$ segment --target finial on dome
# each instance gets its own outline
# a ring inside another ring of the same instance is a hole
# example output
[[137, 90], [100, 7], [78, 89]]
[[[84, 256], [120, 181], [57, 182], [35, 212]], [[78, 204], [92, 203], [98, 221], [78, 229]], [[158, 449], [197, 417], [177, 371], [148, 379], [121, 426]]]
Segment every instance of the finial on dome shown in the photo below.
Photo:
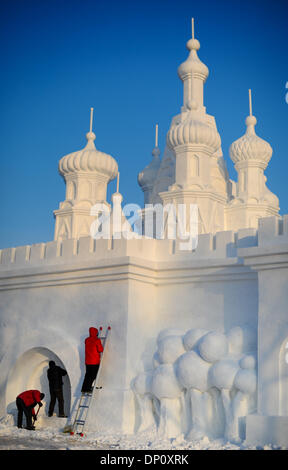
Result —
[[160, 154], [160, 151], [158, 147], [158, 124], [156, 124], [155, 127], [155, 146], [152, 152], [153, 157], [158, 159]]
[[88, 146], [91, 142], [94, 146], [94, 143], [93, 143], [96, 138], [96, 136], [93, 131], [93, 113], [94, 109], [92, 106], [90, 109], [90, 126], [89, 131], [86, 135], [86, 137], [88, 141]]
[[249, 111], [251, 117], [252, 115], [252, 100], [251, 89], [248, 90], [249, 94]]
[[158, 124], [156, 124], [155, 129], [155, 146], [157, 149], [158, 145]]
[[116, 192], [119, 193], [119, 183], [120, 177], [120, 173], [118, 170], [117, 177], [117, 185]]
[[252, 96], [251, 89], [248, 90], [249, 96], [249, 116], [246, 118], [245, 123], [247, 127], [247, 131], [246, 132], [250, 134], [253, 133], [255, 133], [255, 128], [254, 128], [257, 123], [257, 120], [255, 116], [253, 116], [252, 111]]
[[188, 41], [186, 45], [189, 51], [190, 50], [196, 50], [196, 51], [200, 49], [200, 43], [196, 38], [195, 40], [194, 25], [194, 18], [191, 19], [192, 31], [192, 38]]
[[[111, 198], [113, 206], [113, 212], [115, 208], [115, 207], [120, 205], [120, 207], [123, 200], [123, 197], [121, 193], [120, 194], [119, 189], [120, 173], [118, 170], [117, 175], [117, 177], [116, 192], [111, 195]], [[121, 212], [122, 214], [122, 211]], [[114, 225], [114, 222], [113, 223]]]
[[232, 143], [229, 150], [232, 161], [236, 164], [243, 161], [259, 161], [267, 166], [270, 159], [273, 151], [269, 143], [264, 140], [258, 136], [255, 131], [255, 126], [257, 123], [257, 119], [252, 113], [252, 96], [250, 88], [249, 91], [249, 114], [246, 118], [245, 123], [247, 127], [244, 135]]
[[92, 131], [93, 127], [93, 113], [94, 109], [92, 106], [90, 109], [90, 133], [92, 133], [93, 129]]

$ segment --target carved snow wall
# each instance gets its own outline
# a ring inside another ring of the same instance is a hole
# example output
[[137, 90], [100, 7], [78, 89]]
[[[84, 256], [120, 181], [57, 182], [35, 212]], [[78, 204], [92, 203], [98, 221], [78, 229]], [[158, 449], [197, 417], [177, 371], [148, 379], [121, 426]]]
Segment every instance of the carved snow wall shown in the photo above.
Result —
[[245, 439], [245, 416], [256, 411], [256, 382], [257, 331], [250, 327], [233, 327], [227, 334], [217, 331], [210, 331], [198, 328], [193, 328], [182, 334], [176, 330], [167, 329], [160, 332], [157, 339], [157, 349], [154, 355], [154, 368], [137, 376], [132, 384], [137, 404], [138, 424], [138, 431], [143, 431], [156, 424], [159, 435], [171, 438], [176, 438], [183, 433], [187, 440], [198, 440], [206, 436], [211, 439], [223, 437], [232, 442], [238, 442]]

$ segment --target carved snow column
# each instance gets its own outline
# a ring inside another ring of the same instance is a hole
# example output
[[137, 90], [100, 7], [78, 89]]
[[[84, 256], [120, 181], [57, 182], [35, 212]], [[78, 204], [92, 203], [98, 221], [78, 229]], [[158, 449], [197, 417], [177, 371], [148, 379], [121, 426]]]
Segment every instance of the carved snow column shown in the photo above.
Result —
[[95, 146], [94, 141], [96, 137], [92, 129], [93, 108], [91, 108], [90, 129], [86, 136], [88, 142], [82, 150], [74, 152], [63, 157], [59, 163], [59, 172], [63, 177], [66, 183], [66, 196], [65, 201], [60, 203], [59, 209], [54, 211], [55, 219], [56, 217], [54, 240], [63, 239], [77, 238], [90, 235], [90, 228], [92, 223], [95, 219], [95, 211], [91, 213], [91, 208], [97, 203], [101, 203], [111, 208], [107, 202], [107, 184], [116, 177], [118, 170], [117, 162], [108, 154], [98, 151]]
[[278, 215], [279, 209], [279, 200], [266, 186], [266, 178], [264, 172], [271, 158], [273, 151], [270, 144], [256, 135], [255, 128], [257, 121], [256, 117], [252, 115], [252, 109], [251, 92], [249, 89], [250, 113], [245, 122], [247, 127], [244, 136], [233, 142], [230, 148], [230, 156], [235, 165], [238, 174], [237, 191], [236, 197], [228, 204], [226, 211], [228, 228], [235, 230], [251, 227], [258, 228], [258, 219], [272, 215]]
[[[199, 233], [215, 232], [224, 229], [224, 206], [227, 200], [227, 194], [216, 190], [213, 184], [212, 166], [214, 168], [214, 160], [221, 150], [221, 140], [216, 125], [214, 117], [207, 114], [203, 97], [204, 85], [209, 73], [208, 67], [199, 60], [197, 53], [200, 47], [199, 41], [195, 38], [192, 30], [192, 38], [187, 43], [187, 47], [190, 52], [187, 60], [178, 67], [178, 74], [183, 83], [183, 104], [180, 115], [174, 117], [167, 135], [167, 144], [174, 152], [176, 157], [175, 184], [169, 187], [168, 191], [160, 193], [163, 203], [185, 204], [187, 208], [187, 227], [189, 227], [189, 204], [198, 204], [198, 227]], [[222, 180], [226, 183], [224, 175]]]

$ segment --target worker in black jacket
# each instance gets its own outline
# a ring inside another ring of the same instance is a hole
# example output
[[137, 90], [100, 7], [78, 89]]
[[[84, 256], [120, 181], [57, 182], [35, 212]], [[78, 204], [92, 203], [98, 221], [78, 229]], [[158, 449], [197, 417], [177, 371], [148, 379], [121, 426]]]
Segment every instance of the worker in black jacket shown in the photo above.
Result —
[[49, 383], [50, 395], [51, 399], [49, 407], [48, 415], [49, 417], [53, 416], [54, 407], [55, 407], [56, 399], [57, 397], [59, 409], [59, 417], [67, 417], [64, 412], [64, 407], [63, 386], [63, 382], [62, 377], [68, 374], [65, 370], [58, 366], [56, 366], [55, 362], [51, 360], [49, 363], [49, 367], [47, 371], [47, 375]]

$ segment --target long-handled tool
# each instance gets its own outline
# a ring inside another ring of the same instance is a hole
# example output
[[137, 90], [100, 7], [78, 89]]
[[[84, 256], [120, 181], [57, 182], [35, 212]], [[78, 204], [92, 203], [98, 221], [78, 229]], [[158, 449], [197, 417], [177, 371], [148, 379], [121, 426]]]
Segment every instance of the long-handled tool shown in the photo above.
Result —
[[35, 422], [37, 419], [38, 414], [40, 409], [40, 405], [39, 404], [38, 409], [36, 413], [37, 414], [33, 416], [33, 424], [34, 426]]

